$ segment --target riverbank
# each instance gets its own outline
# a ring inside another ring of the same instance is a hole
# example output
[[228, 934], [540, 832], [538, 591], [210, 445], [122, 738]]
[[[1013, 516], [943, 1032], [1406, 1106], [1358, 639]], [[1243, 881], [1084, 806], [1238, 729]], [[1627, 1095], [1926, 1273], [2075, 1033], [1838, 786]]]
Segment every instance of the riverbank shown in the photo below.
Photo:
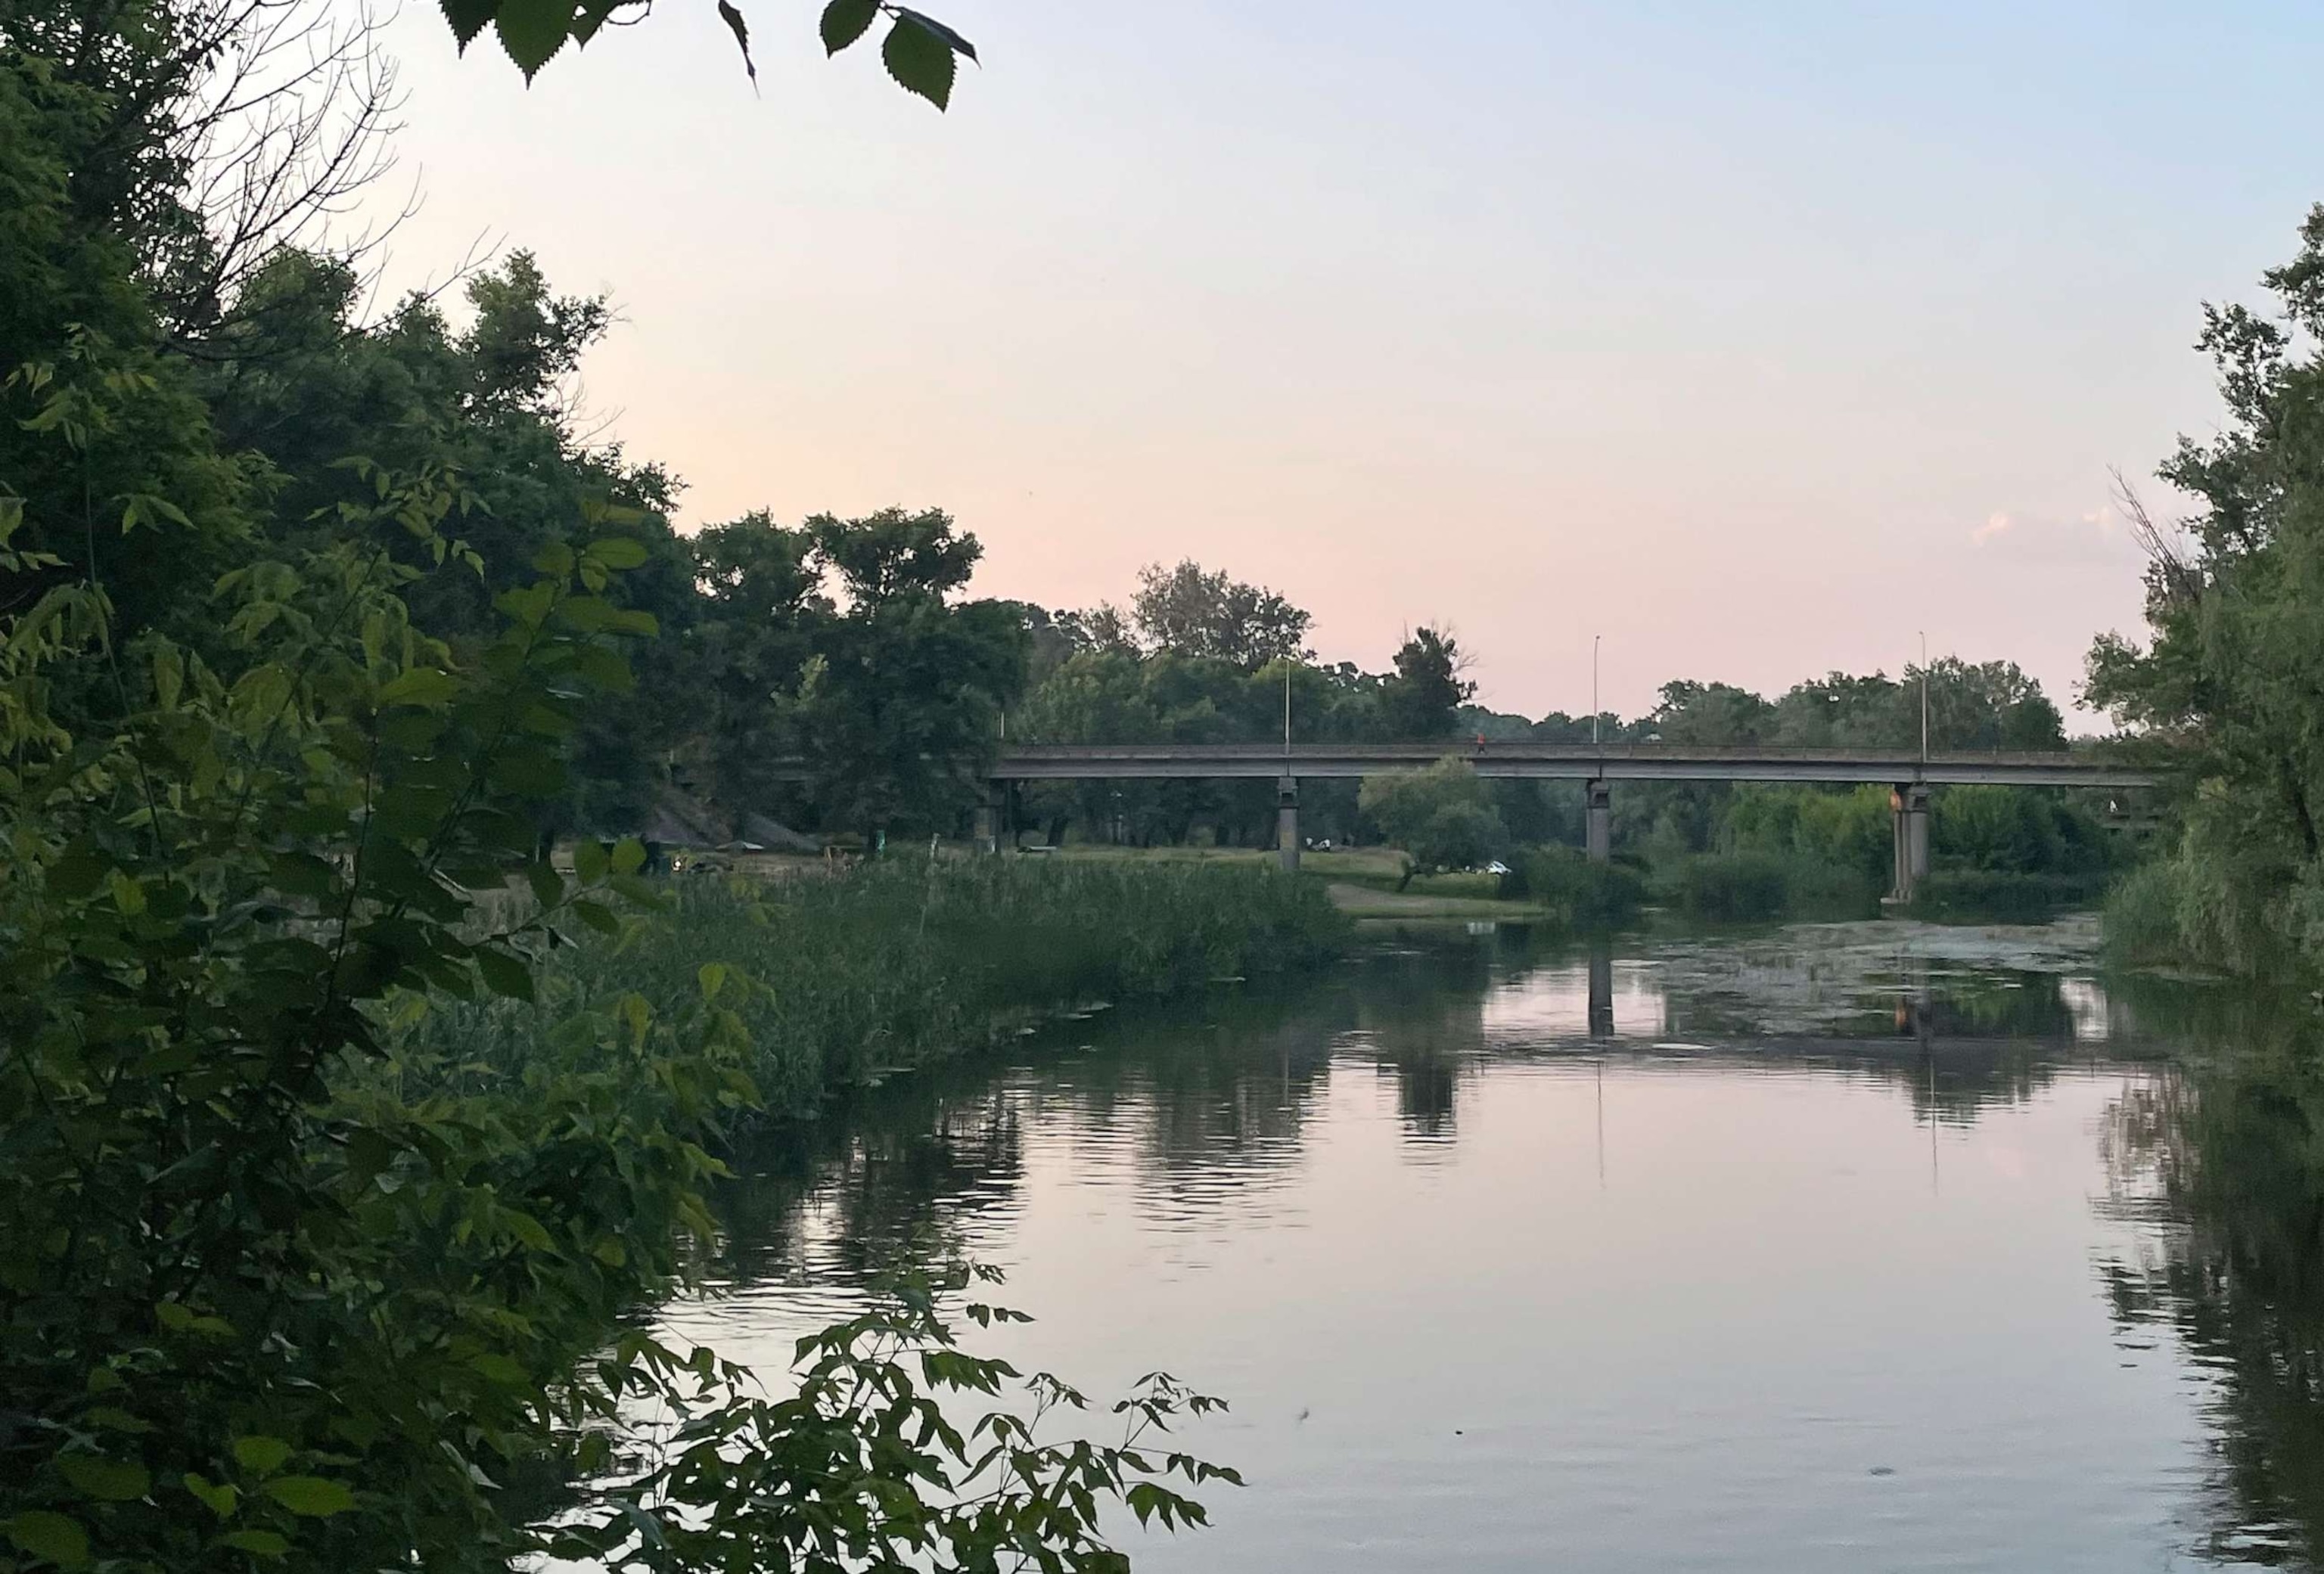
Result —
[[1340, 955], [1352, 926], [1319, 885], [1248, 862], [897, 857], [818, 878], [765, 880], [715, 875], [682, 876], [667, 882], [665, 909], [641, 916], [621, 939], [595, 939], [551, 953], [537, 985], [546, 1013], [504, 1001], [439, 1008], [429, 1031], [494, 1063], [522, 1063], [539, 1022], [574, 1013], [601, 1013], [634, 995], [655, 1022], [678, 1021], [711, 988], [749, 1045], [742, 1062], [769, 1116], [809, 1114], [829, 1094], [991, 1044], [1035, 1018], [1062, 1010], [1181, 992], [1222, 980], [1299, 971]]

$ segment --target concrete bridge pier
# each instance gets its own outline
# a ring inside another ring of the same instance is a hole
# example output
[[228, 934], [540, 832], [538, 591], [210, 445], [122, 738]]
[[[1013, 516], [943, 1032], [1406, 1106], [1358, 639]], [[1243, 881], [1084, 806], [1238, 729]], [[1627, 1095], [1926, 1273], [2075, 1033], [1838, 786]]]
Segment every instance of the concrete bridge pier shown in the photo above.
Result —
[[998, 853], [1002, 836], [1006, 812], [1006, 784], [996, 781], [987, 784], [984, 796], [975, 813], [974, 840], [979, 850], [986, 853]]
[[1585, 834], [1585, 849], [1589, 861], [1603, 864], [1610, 861], [1610, 794], [1607, 780], [1594, 778], [1586, 783]]
[[1298, 781], [1291, 776], [1278, 778], [1278, 853], [1281, 869], [1287, 873], [1296, 873], [1300, 866], [1301, 844], [1298, 817]]
[[1892, 790], [1893, 859], [1893, 901], [1910, 902], [1919, 879], [1927, 876], [1930, 866], [1930, 789], [1923, 784], [1900, 784]]

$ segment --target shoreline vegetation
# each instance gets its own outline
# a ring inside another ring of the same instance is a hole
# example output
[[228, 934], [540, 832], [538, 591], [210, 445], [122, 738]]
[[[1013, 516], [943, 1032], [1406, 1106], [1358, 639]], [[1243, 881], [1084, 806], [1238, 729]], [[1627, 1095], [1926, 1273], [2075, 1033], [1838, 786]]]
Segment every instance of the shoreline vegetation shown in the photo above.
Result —
[[[1604, 865], [1591, 865], [1578, 849], [1555, 845], [1520, 848], [1508, 852], [1505, 875], [1475, 870], [1416, 871], [1408, 853], [1386, 846], [1303, 852], [1300, 880], [1322, 888], [1333, 907], [1351, 920], [1497, 921], [1546, 924], [1574, 930], [1624, 927], [1658, 912], [1710, 924], [1897, 916], [1946, 923], [2035, 920], [2073, 909], [2102, 907], [2142, 866], [2119, 857], [2100, 858], [2076, 872], [1941, 866], [1922, 880], [1912, 904], [1888, 903], [1880, 881], [1865, 870], [1806, 852], [1778, 852], [1761, 848], [1676, 855], [1651, 866], [1626, 855]], [[1278, 854], [1272, 849], [1190, 846], [1128, 847], [1074, 842], [1042, 856], [1000, 861], [1056, 867], [1274, 868]], [[804, 860], [765, 860], [762, 867], [812, 879]]]
[[1286, 879], [1250, 860], [1027, 859], [903, 853], [827, 871], [804, 863], [770, 874], [678, 875], [667, 883], [668, 905], [634, 921], [618, 938], [595, 938], [552, 953], [538, 971], [535, 1001], [442, 1001], [409, 1031], [484, 1067], [521, 1070], [542, 1026], [567, 1014], [602, 1012], [624, 997], [639, 997], [658, 1017], [676, 1011], [703, 990], [705, 964], [720, 969], [747, 1048], [742, 1066], [759, 1091], [758, 1118], [811, 1116], [830, 1095], [1000, 1042], [1027, 1023], [1064, 1011], [1188, 992], [1221, 981], [1310, 970], [1342, 954], [1351, 925], [1315, 882]]

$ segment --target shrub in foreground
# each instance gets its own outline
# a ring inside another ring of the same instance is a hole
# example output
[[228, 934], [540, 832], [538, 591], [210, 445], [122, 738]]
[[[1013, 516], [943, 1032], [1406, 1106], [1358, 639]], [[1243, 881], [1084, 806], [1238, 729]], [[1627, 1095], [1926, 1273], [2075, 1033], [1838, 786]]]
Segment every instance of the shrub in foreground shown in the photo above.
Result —
[[[642, 550], [618, 534], [541, 552], [535, 583], [498, 598], [505, 627], [471, 667], [411, 627], [399, 589], [418, 575], [368, 544], [370, 526], [411, 536], [456, 566], [474, 556], [438, 534], [457, 489], [379, 481], [380, 508], [327, 554], [238, 569], [218, 589], [219, 648], [207, 656], [151, 635], [116, 652], [102, 591], [66, 581], [0, 620], [0, 1565], [18, 1569], [503, 1570], [555, 1554], [615, 1569], [991, 1569], [1008, 1557], [1063, 1569], [1119, 1569], [1096, 1520], [1107, 1502], [1181, 1523], [1201, 1513], [1162, 1482], [1215, 1475], [1183, 1456], [1029, 1437], [1014, 1412], [961, 1434], [927, 1397], [933, 1389], [992, 1395], [1022, 1380], [954, 1349], [929, 1287], [811, 1342], [794, 1397], [761, 1403], [750, 1374], [638, 1330], [634, 1313], [678, 1284], [720, 1165], [707, 1150], [726, 1117], [754, 1103], [745, 1016], [766, 994], [740, 969], [698, 960], [692, 990], [657, 1008], [636, 991], [551, 1005], [536, 983], [541, 948], [623, 927], [619, 904], [658, 905], [638, 844], [586, 850], [570, 879], [536, 853], [537, 811], [564, 786], [560, 748], [587, 695], [627, 680], [615, 640], [647, 625], [597, 593]], [[529, 1056], [517, 1069], [456, 1059], [410, 1029], [442, 1004], [489, 991], [534, 1013]], [[1209, 1404], [1166, 1382], [1132, 1394], [1126, 1413], [1147, 1431]], [[55, 558], [10, 549], [15, 511], [0, 507], [0, 575], [58, 575]], [[51, 704], [101, 673], [103, 701], [78, 713]], [[1033, 1378], [1031, 1409], [1073, 1408], [1062, 1384]], [[690, 1416], [671, 1433], [640, 1435], [638, 1415]], [[509, 922], [493, 919], [512, 883], [531, 895]], [[1000, 1471], [978, 1471], [985, 1441], [1003, 1444]]]

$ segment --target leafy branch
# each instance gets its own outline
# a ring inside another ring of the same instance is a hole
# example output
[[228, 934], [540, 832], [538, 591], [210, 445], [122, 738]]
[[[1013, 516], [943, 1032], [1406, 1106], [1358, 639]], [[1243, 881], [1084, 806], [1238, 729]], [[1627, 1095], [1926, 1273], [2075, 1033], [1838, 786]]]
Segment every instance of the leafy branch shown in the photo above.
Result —
[[[978, 61], [976, 48], [954, 29], [923, 12], [886, 0], [828, 0], [820, 18], [819, 35], [828, 55], [835, 55], [862, 41], [884, 16], [889, 24], [880, 45], [883, 64], [897, 84], [943, 109], [949, 106], [960, 59]], [[650, 0], [440, 0], [441, 9], [463, 51], [489, 26], [529, 84], [569, 40], [576, 49], [586, 46], [607, 27], [641, 22], [650, 9]], [[734, 38], [752, 83], [757, 80], [747, 20], [733, 0], [716, 0], [716, 13]]]

